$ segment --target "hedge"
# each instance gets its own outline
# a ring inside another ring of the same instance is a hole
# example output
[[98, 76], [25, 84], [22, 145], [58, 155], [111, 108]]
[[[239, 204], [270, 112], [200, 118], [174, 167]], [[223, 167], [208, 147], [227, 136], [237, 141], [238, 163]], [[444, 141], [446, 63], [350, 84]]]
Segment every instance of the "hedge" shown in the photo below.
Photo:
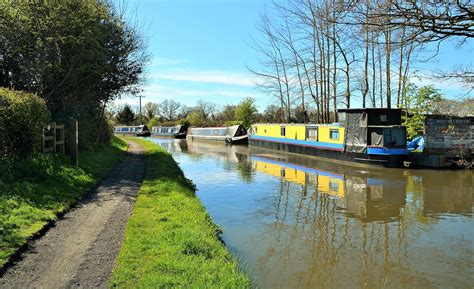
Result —
[[33, 94], [12, 90], [0, 87], [0, 161], [15, 159], [25, 159], [31, 156], [34, 151], [40, 147], [42, 140], [42, 132], [50, 117], [45, 101], [41, 98]]

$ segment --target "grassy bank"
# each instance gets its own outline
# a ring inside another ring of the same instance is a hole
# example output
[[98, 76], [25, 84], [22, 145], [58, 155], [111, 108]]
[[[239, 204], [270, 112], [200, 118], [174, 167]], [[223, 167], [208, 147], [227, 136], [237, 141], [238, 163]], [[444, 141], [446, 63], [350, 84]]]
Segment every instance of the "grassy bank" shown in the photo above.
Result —
[[135, 140], [144, 146], [149, 157], [146, 178], [141, 188], [126, 231], [125, 240], [117, 261], [110, 283], [110, 287], [131, 288], [129, 287], [148, 288], [179, 287], [194, 288], [243, 288], [250, 287], [250, 282], [247, 276], [239, 271], [237, 263], [218, 238], [220, 231], [213, 223], [198, 198], [196, 198], [192, 183], [184, 177], [182, 172], [172, 157], [159, 146], [145, 140]]
[[98, 146], [86, 151], [80, 152], [79, 167], [71, 167], [67, 158], [39, 155], [22, 163], [15, 176], [0, 175], [0, 268], [7, 262], [10, 256], [26, 243], [29, 238], [39, 231], [59, 214], [67, 209], [83, 195], [121, 159], [128, 146], [124, 141], [114, 138], [110, 146]]

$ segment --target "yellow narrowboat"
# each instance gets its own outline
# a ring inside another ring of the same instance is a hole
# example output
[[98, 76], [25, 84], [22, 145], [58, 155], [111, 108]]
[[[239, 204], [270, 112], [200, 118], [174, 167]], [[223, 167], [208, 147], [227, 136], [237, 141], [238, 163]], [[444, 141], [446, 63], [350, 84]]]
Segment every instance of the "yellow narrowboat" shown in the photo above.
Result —
[[339, 110], [340, 122], [331, 124], [253, 124], [249, 136], [250, 145], [289, 152], [329, 158], [339, 160], [345, 160], [390, 166], [402, 166], [408, 155], [406, 147], [406, 128], [401, 125], [401, 110], [397, 109], [343, 109]]

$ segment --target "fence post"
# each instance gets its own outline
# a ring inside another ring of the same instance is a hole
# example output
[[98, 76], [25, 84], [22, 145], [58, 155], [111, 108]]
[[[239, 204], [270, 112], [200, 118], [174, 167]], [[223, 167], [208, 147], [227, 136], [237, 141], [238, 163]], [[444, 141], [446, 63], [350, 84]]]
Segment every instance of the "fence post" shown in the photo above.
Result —
[[68, 133], [69, 145], [69, 150], [71, 157], [71, 163], [76, 166], [78, 166], [78, 121], [70, 116], [69, 123]]

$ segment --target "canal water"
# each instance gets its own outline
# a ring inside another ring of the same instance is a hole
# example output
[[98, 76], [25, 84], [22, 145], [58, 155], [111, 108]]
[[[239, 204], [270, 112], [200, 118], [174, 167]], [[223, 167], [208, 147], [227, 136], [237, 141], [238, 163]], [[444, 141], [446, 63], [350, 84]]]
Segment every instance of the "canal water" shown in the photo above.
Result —
[[474, 247], [473, 192], [474, 174], [470, 171], [447, 171], [380, 168], [335, 162], [245, 146], [234, 146], [212, 143], [150, 138], [172, 153], [185, 175], [196, 184], [198, 196], [214, 220], [223, 230], [223, 240], [258, 286], [264, 288], [471, 288], [474, 283]]

